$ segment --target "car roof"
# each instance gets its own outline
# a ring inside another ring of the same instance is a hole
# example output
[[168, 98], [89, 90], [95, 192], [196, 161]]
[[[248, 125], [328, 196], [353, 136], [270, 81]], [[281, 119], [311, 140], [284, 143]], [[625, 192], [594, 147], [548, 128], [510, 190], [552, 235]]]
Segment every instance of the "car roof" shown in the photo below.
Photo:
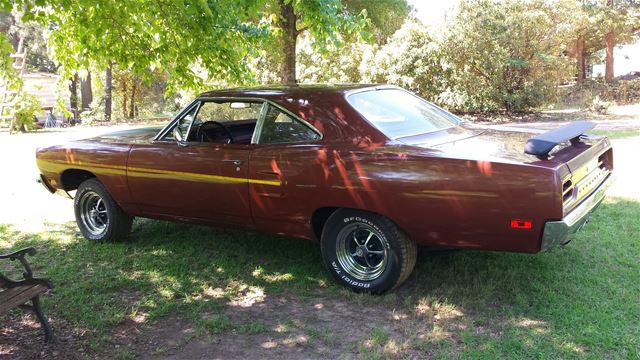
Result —
[[289, 95], [293, 96], [308, 95], [337, 94], [335, 93], [343, 94], [355, 90], [370, 88], [381, 86], [374, 84], [298, 84], [296, 85], [272, 85], [256, 87], [234, 88], [209, 91], [201, 93], [198, 97], [258, 97], [262, 98], [273, 97], [279, 97]]

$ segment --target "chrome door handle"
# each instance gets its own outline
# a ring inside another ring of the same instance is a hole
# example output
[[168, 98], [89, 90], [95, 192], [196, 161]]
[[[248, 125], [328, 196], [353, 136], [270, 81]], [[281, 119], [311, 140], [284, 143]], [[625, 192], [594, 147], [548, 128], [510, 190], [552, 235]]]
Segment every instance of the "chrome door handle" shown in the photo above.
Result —
[[238, 159], [234, 160], [220, 160], [223, 162], [228, 163], [232, 163], [237, 166], [241, 165], [244, 162], [241, 160], [237, 160]]

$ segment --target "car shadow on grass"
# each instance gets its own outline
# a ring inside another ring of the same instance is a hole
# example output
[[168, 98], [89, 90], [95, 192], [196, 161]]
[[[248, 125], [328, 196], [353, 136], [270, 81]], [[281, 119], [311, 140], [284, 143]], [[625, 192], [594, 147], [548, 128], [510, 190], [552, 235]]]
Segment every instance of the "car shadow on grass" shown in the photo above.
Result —
[[[184, 326], [196, 329], [197, 338], [209, 339], [188, 354], [194, 357], [212, 352], [234, 359], [248, 354], [311, 357], [406, 357], [576, 357], [591, 356], [632, 357], [638, 353], [638, 305], [640, 277], [638, 241], [640, 233], [636, 220], [640, 217], [639, 203], [615, 198], [602, 205], [587, 228], [573, 237], [572, 245], [536, 255], [471, 251], [421, 252], [416, 269], [405, 285], [385, 296], [356, 295], [333, 284], [324, 269], [317, 243], [271, 235], [138, 219], [128, 242], [92, 243], [82, 239], [74, 223], [55, 226], [39, 234], [22, 233], [9, 226], [0, 226], [0, 248], [3, 252], [31, 245], [40, 251], [32, 260], [38, 275], [51, 278], [57, 288], [45, 299], [45, 309], [55, 321], [85, 335], [77, 344], [99, 354], [116, 344], [138, 356], [164, 357], [190, 350], [191, 337], [181, 342], [171, 338], [184, 336]], [[143, 329], [137, 342], [131, 329]], [[159, 328], [177, 330], [159, 335]]]

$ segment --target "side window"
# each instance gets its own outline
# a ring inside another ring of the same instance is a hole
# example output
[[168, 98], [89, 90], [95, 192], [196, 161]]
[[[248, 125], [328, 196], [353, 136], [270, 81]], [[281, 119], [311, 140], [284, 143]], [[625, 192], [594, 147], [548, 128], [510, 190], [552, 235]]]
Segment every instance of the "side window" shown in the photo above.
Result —
[[206, 100], [199, 103], [199, 106], [195, 106], [175, 124], [171, 130], [161, 139], [166, 140], [174, 140], [194, 142], [233, 143], [249, 144], [251, 141], [256, 124], [263, 106], [262, 102], [255, 101], [251, 102]]
[[320, 135], [308, 126], [277, 108], [273, 106], [269, 106], [263, 123], [258, 142], [260, 144], [296, 143], [303, 142], [315, 141], [320, 139]]
[[[164, 140], [175, 140], [173, 141], [179, 140], [183, 141], [187, 139], [188, 133], [190, 126], [193, 121], [198, 107], [194, 106], [189, 112], [178, 121], [171, 131], [167, 132], [163, 139]], [[180, 136], [180, 139], [176, 138]]]

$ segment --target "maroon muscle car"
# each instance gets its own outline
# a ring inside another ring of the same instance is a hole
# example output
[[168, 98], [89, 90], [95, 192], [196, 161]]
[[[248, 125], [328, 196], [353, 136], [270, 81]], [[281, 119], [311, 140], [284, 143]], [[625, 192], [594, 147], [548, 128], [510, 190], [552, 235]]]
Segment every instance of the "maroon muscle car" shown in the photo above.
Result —
[[323, 259], [329, 271], [339, 283], [358, 291], [381, 293], [400, 285], [411, 273], [415, 263], [417, 245], [439, 248], [457, 248], [536, 253], [567, 242], [569, 235], [585, 224], [591, 211], [601, 202], [613, 176], [612, 148], [608, 139], [583, 134], [594, 126], [580, 121], [548, 132], [534, 133], [516, 129], [502, 129], [473, 125], [403, 89], [391, 86], [354, 85], [350, 86], [305, 86], [223, 90], [203, 93], [163, 128], [148, 128], [123, 131], [37, 150], [37, 163], [41, 173], [40, 180], [49, 191], [66, 193], [75, 189], [74, 204], [78, 227], [87, 239], [101, 242], [127, 236], [134, 216], [225, 226], [233, 226], [320, 241]]

